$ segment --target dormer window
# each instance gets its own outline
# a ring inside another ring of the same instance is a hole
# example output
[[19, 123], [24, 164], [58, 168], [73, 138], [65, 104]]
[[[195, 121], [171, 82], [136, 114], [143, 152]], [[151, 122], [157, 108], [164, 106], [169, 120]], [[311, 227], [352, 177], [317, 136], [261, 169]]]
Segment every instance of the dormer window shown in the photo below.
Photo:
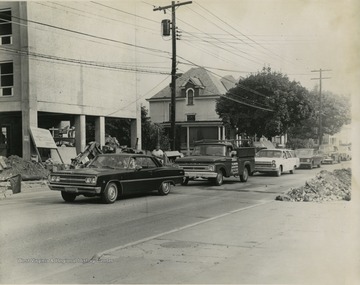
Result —
[[187, 105], [194, 105], [194, 90], [189, 88], [189, 90], [188, 88], [186, 92], [187, 100]]

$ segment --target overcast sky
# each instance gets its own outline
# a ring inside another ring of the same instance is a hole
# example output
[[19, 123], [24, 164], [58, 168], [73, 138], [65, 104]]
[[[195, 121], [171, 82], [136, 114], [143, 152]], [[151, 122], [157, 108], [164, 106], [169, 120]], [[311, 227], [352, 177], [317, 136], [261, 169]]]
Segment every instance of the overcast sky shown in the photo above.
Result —
[[[243, 77], [260, 70], [265, 66], [288, 75], [291, 80], [296, 80], [310, 90], [320, 81], [311, 79], [319, 77], [319, 73], [311, 71], [320, 69], [332, 71], [323, 72], [323, 77], [332, 77], [323, 81], [323, 90], [327, 90], [340, 94], [349, 94], [358, 91], [359, 69], [359, 22], [360, 2], [355, 0], [310, 0], [196, 0], [189, 4], [176, 8], [176, 25], [181, 32], [181, 40], [177, 40], [177, 50], [178, 72], [184, 72], [194, 66], [204, 66], [219, 76], [231, 74], [236, 78]], [[145, 0], [136, 1], [100, 2], [131, 14], [136, 14], [136, 44], [169, 52], [169, 54], [152, 53], [144, 54], [143, 50], [138, 51], [138, 63], [161, 72], [171, 72], [171, 37], [162, 37], [160, 33], [160, 23], [162, 19], [171, 19], [170, 8], [165, 15], [163, 11], [153, 11], [154, 7], [171, 5], [171, 1], [162, 1]], [[139, 89], [144, 98], [150, 97], [158, 88], [151, 91], [155, 84], [159, 84], [160, 89], [171, 81], [166, 75], [151, 76], [144, 74], [139, 77], [139, 82], [146, 84]]]
[[[359, 67], [360, 61], [359, 24], [360, 0], [195, 0], [190, 4], [179, 6], [176, 10], [176, 25], [182, 34], [177, 42], [177, 66], [179, 74], [185, 72], [192, 67], [203, 66], [219, 77], [230, 74], [237, 79], [259, 71], [264, 67], [271, 67], [272, 70], [281, 72], [310, 90], [319, 84], [319, 80], [311, 80], [319, 77], [319, 73], [311, 71], [320, 69], [332, 71], [323, 71], [323, 77], [332, 77], [323, 81], [323, 89], [339, 94], [358, 94], [360, 76]], [[136, 62], [117, 61], [115, 54], [112, 61], [143, 71], [137, 75], [136, 89], [141, 102], [150, 97], [170, 83], [172, 47], [171, 37], [161, 37], [160, 21], [164, 19], [171, 19], [171, 9], [167, 9], [166, 14], [162, 11], [152, 11], [157, 7], [171, 6], [171, 0], [126, 0], [108, 1], [96, 0], [79, 2], [65, 1], [58, 2], [40, 1], [38, 5], [46, 5], [58, 13], [81, 16], [84, 20], [94, 19], [94, 25], [100, 19], [109, 23], [120, 23], [124, 30], [106, 30], [94, 27], [92, 31], [94, 35], [111, 38], [128, 44], [119, 45], [119, 54], [136, 54]], [[101, 47], [93, 53], [101, 54]], [[176, 3], [189, 2], [184, 0]]]

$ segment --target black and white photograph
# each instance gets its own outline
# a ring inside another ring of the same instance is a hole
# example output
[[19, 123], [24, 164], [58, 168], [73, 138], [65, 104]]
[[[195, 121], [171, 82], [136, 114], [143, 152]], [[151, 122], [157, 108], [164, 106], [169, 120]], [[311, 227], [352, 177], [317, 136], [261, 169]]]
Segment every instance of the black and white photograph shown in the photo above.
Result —
[[0, 284], [279, 284], [360, 285], [360, 187], [359, 183], [360, 155], [360, 2], [356, 0], [152, 0], [0, 1]]

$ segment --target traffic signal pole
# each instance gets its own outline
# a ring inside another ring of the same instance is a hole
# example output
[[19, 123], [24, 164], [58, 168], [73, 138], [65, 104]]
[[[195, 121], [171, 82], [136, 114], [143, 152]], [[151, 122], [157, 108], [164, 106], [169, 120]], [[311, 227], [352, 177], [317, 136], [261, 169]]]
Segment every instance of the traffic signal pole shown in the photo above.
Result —
[[176, 143], [176, 123], [175, 125], [176, 119], [176, 18], [175, 9], [176, 7], [193, 3], [190, 1], [175, 4], [175, 1], [172, 1], [172, 5], [155, 8], [154, 7], [153, 11], [159, 11], [164, 10], [171, 8], [172, 18], [172, 58], [171, 81], [171, 85], [170, 83], [171, 91], [171, 112], [170, 117], [171, 127], [170, 134], [171, 150], [176, 150], [175, 141]]

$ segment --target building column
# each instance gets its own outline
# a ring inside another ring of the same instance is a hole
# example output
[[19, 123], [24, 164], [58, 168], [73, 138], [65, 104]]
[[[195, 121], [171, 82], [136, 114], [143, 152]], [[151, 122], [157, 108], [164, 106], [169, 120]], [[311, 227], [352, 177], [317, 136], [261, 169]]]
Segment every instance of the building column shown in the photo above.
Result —
[[95, 141], [99, 143], [101, 148], [105, 145], [105, 117], [101, 116], [99, 117], [97, 117], [95, 121]]
[[131, 147], [136, 149], [139, 150], [142, 148], [141, 133], [141, 120], [139, 117], [138, 119], [132, 120], [131, 121]]
[[[22, 126], [22, 157], [26, 160], [30, 160], [32, 152], [36, 150], [32, 148], [32, 142], [30, 136], [30, 127], [38, 127], [37, 108], [37, 98], [36, 93], [32, 92], [30, 88], [29, 67], [29, 61], [28, 57], [24, 56], [20, 56], [20, 62], [21, 70], [20, 74], [21, 80], [20, 90], [21, 94]], [[28, 36], [28, 27], [26, 26], [20, 25], [20, 48], [23, 52], [27, 53], [29, 49]], [[25, 19], [27, 18], [27, 3], [20, 2], [19, 6], [20, 18]]]
[[222, 138], [221, 133], [221, 126], [218, 126], [218, 140], [221, 140], [221, 136]]
[[79, 153], [83, 151], [85, 149], [86, 145], [86, 116], [84, 115], [77, 115], [79, 116], [75, 116], [75, 140], [76, 152]]
[[187, 135], [187, 143], [186, 141], [187, 147], [187, 155], [190, 155], [190, 127], [188, 126], [186, 127]]
[[225, 130], [225, 126], [220, 127], [222, 128], [222, 140], [225, 140], [226, 138]]

